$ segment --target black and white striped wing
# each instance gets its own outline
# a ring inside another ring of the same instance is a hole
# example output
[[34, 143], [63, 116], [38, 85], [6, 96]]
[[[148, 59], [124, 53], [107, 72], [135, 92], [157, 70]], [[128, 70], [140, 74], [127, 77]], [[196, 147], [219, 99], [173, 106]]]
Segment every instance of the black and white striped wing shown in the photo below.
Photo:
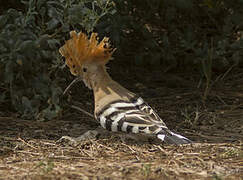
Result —
[[130, 132], [135, 133], [139, 133], [141, 132], [151, 134], [151, 133], [155, 134], [157, 133], [163, 128], [167, 129], [166, 125], [165, 124], [161, 119], [153, 110], [149, 105], [144, 102], [142, 98], [136, 98], [136, 99], [129, 101], [131, 102], [122, 101], [118, 101], [111, 103], [103, 108], [101, 111], [96, 114], [97, 119], [99, 120], [102, 127], [108, 130], [113, 131], [122, 131], [130, 133]]
[[141, 133], [152, 134], [157, 135], [158, 138], [168, 143], [177, 144], [182, 144], [191, 143], [190, 140], [178, 134], [174, 133], [170, 131], [162, 120], [157, 114], [149, 105], [144, 102], [142, 98], [139, 97], [134, 99], [129, 102], [123, 101], [116, 101], [105, 106], [100, 112], [96, 112], [96, 117], [99, 121], [102, 127], [110, 131], [115, 131], [113, 132], [121, 131], [129, 133]]

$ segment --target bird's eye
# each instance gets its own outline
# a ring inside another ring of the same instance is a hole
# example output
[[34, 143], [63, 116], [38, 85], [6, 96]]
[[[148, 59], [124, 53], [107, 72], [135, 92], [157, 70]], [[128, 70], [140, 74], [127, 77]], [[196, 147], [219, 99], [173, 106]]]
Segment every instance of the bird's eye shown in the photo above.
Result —
[[83, 72], [87, 72], [87, 68], [83, 68]]

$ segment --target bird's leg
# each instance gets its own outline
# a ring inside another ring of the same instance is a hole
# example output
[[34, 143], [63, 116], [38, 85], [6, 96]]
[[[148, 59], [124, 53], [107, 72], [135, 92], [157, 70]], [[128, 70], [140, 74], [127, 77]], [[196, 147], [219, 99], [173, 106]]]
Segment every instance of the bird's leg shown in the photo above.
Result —
[[99, 138], [105, 138], [113, 136], [116, 136], [120, 138], [123, 143], [132, 142], [130, 141], [134, 142], [145, 143], [150, 142], [151, 138], [153, 141], [154, 137], [152, 136], [150, 136], [146, 134], [129, 134], [122, 132], [116, 132], [116, 133], [109, 131], [106, 130], [100, 126], [93, 130], [89, 130], [80, 136], [77, 137], [63, 136], [58, 140], [58, 142], [62, 142], [64, 140], [68, 141], [72, 144], [78, 144], [84, 141], [89, 140], [93, 140]]
[[66, 140], [72, 143], [73, 144], [77, 144], [83, 141], [87, 140], [96, 139], [100, 136], [103, 136], [107, 134], [108, 133], [109, 133], [108, 131], [99, 126], [100, 127], [98, 127], [94, 130], [89, 130], [80, 136], [78, 137], [63, 136], [57, 141], [60, 142], [64, 140]]

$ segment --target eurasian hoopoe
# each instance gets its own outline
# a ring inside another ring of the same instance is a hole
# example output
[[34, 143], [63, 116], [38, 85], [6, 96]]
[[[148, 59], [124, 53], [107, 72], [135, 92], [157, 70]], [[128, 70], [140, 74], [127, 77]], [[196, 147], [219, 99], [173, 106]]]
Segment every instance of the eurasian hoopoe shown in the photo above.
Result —
[[87, 87], [93, 90], [95, 103], [95, 109], [94, 113], [95, 117], [104, 129], [115, 132], [120, 131], [128, 133], [140, 133], [154, 135], [161, 140], [171, 144], [180, 144], [193, 143], [190, 140], [178, 134], [171, 132], [167, 127], [163, 121], [151, 107], [140, 97], [129, 91], [113, 80], [112, 79], [107, 72], [105, 66], [111, 58], [112, 55], [115, 49], [111, 49], [107, 36], [98, 44], [98, 38], [96, 33], [92, 33], [90, 39], [83, 33], [77, 33], [74, 31], [70, 32], [71, 39], [66, 42], [59, 50], [60, 54], [65, 57], [67, 66], [70, 68], [70, 72], [75, 76], [82, 79]]

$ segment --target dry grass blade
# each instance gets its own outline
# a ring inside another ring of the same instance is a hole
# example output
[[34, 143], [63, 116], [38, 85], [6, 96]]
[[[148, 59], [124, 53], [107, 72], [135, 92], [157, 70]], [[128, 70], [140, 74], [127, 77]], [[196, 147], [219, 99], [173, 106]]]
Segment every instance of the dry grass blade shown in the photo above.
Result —
[[74, 109], [75, 109], [82, 112], [83, 113], [92, 118], [95, 118], [93, 114], [92, 116], [92, 114], [77, 106], [74, 105], [70, 106]]

